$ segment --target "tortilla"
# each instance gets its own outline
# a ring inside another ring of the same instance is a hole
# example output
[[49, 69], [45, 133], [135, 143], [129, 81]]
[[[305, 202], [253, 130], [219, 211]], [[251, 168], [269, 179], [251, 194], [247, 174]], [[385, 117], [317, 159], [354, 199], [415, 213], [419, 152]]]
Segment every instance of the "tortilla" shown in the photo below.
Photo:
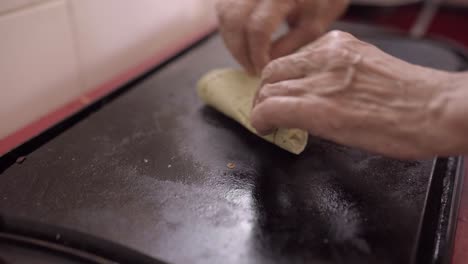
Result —
[[[250, 125], [250, 114], [252, 107], [254, 97], [261, 81], [256, 77], [252, 77], [240, 70], [232, 69], [216, 69], [203, 76], [198, 83], [197, 91], [200, 98], [208, 105], [214, 108], [218, 111], [240, 123], [251, 132], [258, 135], [254, 128]], [[280, 129], [275, 130], [272, 134], [261, 137], [264, 139], [278, 146], [283, 149], [295, 154], [299, 154], [305, 149], [308, 139], [308, 132], [298, 129]]]

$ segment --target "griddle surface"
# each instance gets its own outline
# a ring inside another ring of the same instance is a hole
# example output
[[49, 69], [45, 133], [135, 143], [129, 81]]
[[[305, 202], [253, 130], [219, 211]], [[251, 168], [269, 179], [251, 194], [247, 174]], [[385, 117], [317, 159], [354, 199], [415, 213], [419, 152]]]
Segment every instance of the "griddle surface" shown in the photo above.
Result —
[[[70, 228], [104, 238], [141, 251], [156, 258], [177, 263], [409, 263], [417, 232], [432, 164], [432, 160], [407, 162], [390, 159], [313, 138], [305, 152], [299, 156], [292, 155], [255, 137], [231, 120], [202, 105], [195, 94], [195, 84], [201, 75], [213, 68], [235, 65], [224, 49], [219, 37], [213, 37], [190, 52], [157, 71], [99, 110], [62, 133], [29, 155], [23, 164], [15, 164], [0, 175], [0, 212], [6, 214]], [[373, 39], [391, 53], [425, 65], [453, 70], [458, 67], [456, 58], [449, 51], [423, 43], [424, 48], [411, 42], [404, 44]], [[228, 169], [227, 163], [235, 163], [235, 169]]]

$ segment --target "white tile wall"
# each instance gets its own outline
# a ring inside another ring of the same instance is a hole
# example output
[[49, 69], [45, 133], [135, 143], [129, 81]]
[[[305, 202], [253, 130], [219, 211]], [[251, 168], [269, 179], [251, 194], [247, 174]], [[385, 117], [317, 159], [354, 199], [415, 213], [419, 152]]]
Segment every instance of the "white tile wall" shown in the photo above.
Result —
[[37, 4], [41, 2], [50, 1], [48, 0], [0, 0], [0, 14], [13, 11], [20, 8], [25, 8], [31, 5]]
[[85, 92], [96, 87], [143, 62], [153, 55], [197, 32], [215, 23], [215, 17], [213, 7], [214, 0], [140, 0], [136, 1], [124, 0], [0, 0], [0, 140], [6, 136], [55, 110], [78, 97]]
[[76, 24], [80, 55], [80, 61], [84, 71], [86, 89], [92, 88], [135, 65], [164, 48], [169, 44], [181, 39], [200, 28], [214, 22], [215, 18], [212, 6], [213, 0], [178, 0], [174, 1], [160, 0], [142, 0], [131, 2], [127, 0], [76, 0], [71, 2], [72, 6], [73, 18]]
[[65, 0], [54, 0], [31, 8], [0, 16], [0, 134], [1, 138], [52, 111], [80, 94], [80, 87], [78, 79], [77, 61]]

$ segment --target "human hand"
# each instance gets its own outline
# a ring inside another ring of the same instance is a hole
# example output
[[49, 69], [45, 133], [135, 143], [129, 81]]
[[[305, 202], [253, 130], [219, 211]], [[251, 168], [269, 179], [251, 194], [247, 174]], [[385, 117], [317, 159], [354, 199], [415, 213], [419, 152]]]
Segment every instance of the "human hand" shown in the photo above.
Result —
[[413, 65], [391, 56], [371, 45], [357, 39], [348, 33], [333, 31], [294, 54], [270, 62], [262, 73], [262, 85], [255, 100], [251, 117], [253, 126], [260, 134], [265, 134], [276, 128], [298, 128], [306, 130], [312, 134], [342, 144], [360, 148], [398, 158], [419, 158], [448, 153], [454, 149], [455, 139], [452, 145], [447, 141], [454, 134], [444, 122], [448, 99], [443, 90], [448, 85], [450, 73]]
[[[271, 59], [290, 54], [324, 33], [328, 26], [343, 13], [350, 0], [220, 0], [217, 5], [217, 11], [219, 19], [220, 31], [226, 45], [236, 60], [251, 74], [260, 74], [263, 68]], [[272, 36], [284, 21], [288, 22], [290, 28], [289, 32], [272, 43]]]

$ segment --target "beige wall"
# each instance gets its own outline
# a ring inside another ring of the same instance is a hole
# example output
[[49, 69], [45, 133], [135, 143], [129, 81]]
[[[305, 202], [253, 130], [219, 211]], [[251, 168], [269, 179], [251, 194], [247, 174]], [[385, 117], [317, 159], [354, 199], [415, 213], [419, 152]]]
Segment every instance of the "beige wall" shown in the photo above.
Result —
[[135, 1], [123, 0], [0, 0], [0, 139], [8, 135], [94, 88], [133, 67], [174, 43], [203, 28], [207, 28], [215, 22], [211, 0], [139, 0]]

